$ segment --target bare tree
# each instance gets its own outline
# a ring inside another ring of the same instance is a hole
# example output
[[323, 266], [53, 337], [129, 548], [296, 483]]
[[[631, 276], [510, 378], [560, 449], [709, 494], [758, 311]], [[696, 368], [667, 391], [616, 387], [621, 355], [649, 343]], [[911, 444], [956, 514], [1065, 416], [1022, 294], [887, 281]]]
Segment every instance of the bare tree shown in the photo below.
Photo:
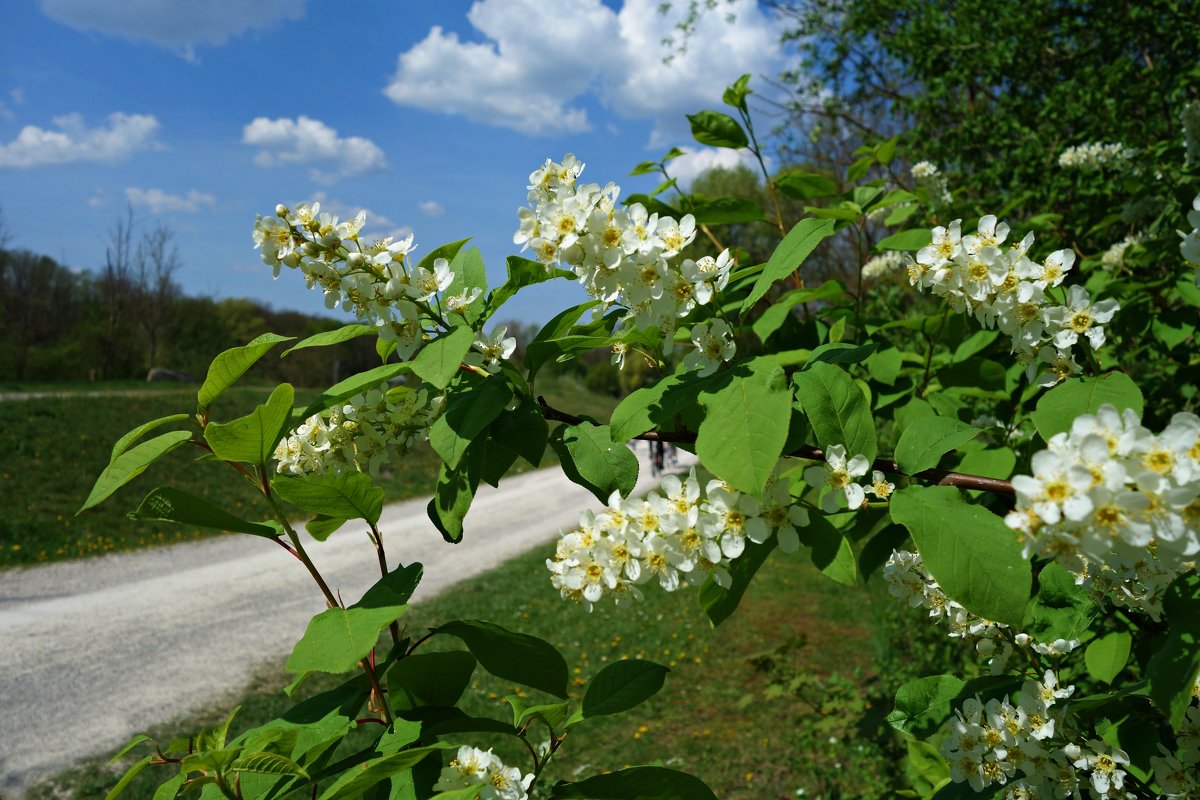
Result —
[[134, 285], [134, 259], [133, 232], [135, 225], [132, 206], [128, 206], [125, 215], [118, 218], [113, 228], [109, 232], [109, 241], [105, 249], [105, 261], [97, 282], [103, 313], [103, 323], [101, 333], [101, 374], [105, 379], [114, 377], [122, 350], [121, 333], [127, 318]]
[[172, 231], [161, 223], [141, 237], [134, 257], [136, 290], [133, 298], [135, 302], [135, 321], [144, 334], [147, 357], [147, 367], [151, 369], [156, 366], [162, 339], [168, 328], [173, 317], [173, 305], [179, 295], [179, 288], [172, 278], [182, 265]]

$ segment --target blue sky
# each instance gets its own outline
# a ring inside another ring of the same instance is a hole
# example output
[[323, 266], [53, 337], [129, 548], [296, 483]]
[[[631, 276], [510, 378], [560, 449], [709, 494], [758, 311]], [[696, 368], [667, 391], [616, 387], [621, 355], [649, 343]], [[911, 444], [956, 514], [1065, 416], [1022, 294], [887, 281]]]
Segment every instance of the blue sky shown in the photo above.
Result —
[[[273, 280], [250, 243], [255, 213], [270, 214], [276, 203], [316, 202], [344, 217], [367, 208], [369, 235], [414, 232], [419, 255], [445, 242], [470, 237], [484, 254], [493, 286], [503, 279], [505, 256], [518, 252], [511, 241], [528, 174], [547, 158], [573, 152], [587, 164], [586, 179], [620, 184], [624, 195], [653, 188], [654, 179], [626, 177], [633, 164], [690, 142], [685, 114], [718, 105], [724, 85], [749, 71], [759, 87], [782, 66], [777, 24], [754, 0], [736, 0], [703, 19], [686, 52], [665, 65], [663, 39], [687, 4], [664, 16], [657, 0], [515, 0], [323, 3], [303, 0], [121, 0], [13, 0], [2, 13], [6, 35], [0, 58], [0, 203], [11, 246], [48, 254], [75, 268], [92, 269], [102, 264], [107, 234], [129, 203], [142, 227], [162, 223], [174, 230], [184, 266], [176, 278], [189, 293], [262, 299], [275, 307], [329, 313], [295, 272]], [[557, 284], [525, 291], [500, 312], [499, 318], [541, 322], [583, 296], [574, 287]], [[676, 164], [682, 179], [738, 154], [696, 147]]]

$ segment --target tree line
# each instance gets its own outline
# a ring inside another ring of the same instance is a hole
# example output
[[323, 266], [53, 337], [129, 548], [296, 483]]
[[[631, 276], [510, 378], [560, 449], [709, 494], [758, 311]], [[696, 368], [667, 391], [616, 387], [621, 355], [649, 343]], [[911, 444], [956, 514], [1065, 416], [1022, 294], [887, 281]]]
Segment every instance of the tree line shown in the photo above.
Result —
[[[152, 368], [164, 368], [202, 380], [209, 363], [219, 353], [267, 331], [301, 338], [342, 326], [345, 321], [286, 310], [276, 310], [261, 301], [241, 298], [223, 299], [186, 295], [174, 278], [183, 265], [171, 228], [158, 224], [139, 232], [131, 215], [125, 215], [110, 230], [103, 264], [95, 270], [76, 270], [46, 255], [10, 247], [0, 219], [0, 381], [80, 381], [145, 379]], [[262, 381], [286, 381], [298, 385], [326, 385], [379, 363], [371, 341], [362, 339], [337, 348], [314, 348], [296, 352], [285, 359], [264, 360], [255, 369]]]

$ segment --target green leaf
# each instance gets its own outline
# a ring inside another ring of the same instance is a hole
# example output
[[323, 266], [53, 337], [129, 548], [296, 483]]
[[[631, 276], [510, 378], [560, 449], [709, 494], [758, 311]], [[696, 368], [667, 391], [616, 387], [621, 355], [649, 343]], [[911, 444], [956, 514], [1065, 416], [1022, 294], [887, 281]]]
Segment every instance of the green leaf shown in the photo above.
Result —
[[283, 352], [281, 358], [297, 350], [315, 347], [321, 347], [334, 345], [346, 342], [363, 336], [377, 334], [378, 328], [374, 326], [356, 323], [352, 323], [330, 331], [321, 332], [306, 338]]
[[451, 260], [450, 268], [454, 276], [446, 291], [447, 295], [460, 294], [479, 288], [480, 294], [464, 311], [463, 317], [470, 323], [475, 323], [484, 309], [486, 303], [487, 285], [485, 265], [479, 247], [460, 250]]
[[98, 477], [89, 495], [76, 514], [101, 503], [122, 486], [139, 475], [155, 461], [167, 453], [181, 446], [192, 438], [189, 431], [173, 431], [158, 436], [135, 446], [113, 459]]
[[457, 467], [467, 448], [501, 413], [512, 398], [512, 387], [501, 377], [490, 377], [471, 384], [450, 396], [445, 413], [431, 426], [429, 443], [450, 468]]
[[306, 523], [305, 527], [308, 533], [317, 541], [324, 541], [349, 520], [347, 518], [335, 517], [329, 517], [325, 515], [319, 514]]
[[1133, 408], [1140, 418], [1144, 408], [1144, 402], [1141, 392], [1128, 376], [1119, 372], [1113, 372], [1099, 377], [1074, 378], [1063, 382], [1046, 393], [1040, 398], [1032, 415], [1033, 422], [1042, 438], [1047, 441], [1057, 433], [1068, 431], [1076, 417], [1085, 414], [1095, 414], [1103, 404], [1113, 404], [1119, 412], [1127, 408]]
[[269, 751], [261, 751], [241, 756], [233, 762], [230, 768], [235, 772], [244, 772], [275, 775], [284, 775], [308, 779], [309, 775], [305, 769], [287, 757]]
[[370, 608], [396, 605], [406, 603], [410, 600], [423, 575], [423, 565], [419, 562], [414, 562], [406, 566], [399, 565], [375, 582], [354, 605], [355, 607]]
[[887, 164], [894, 158], [898, 143], [898, 137], [894, 137], [876, 145], [874, 154], [877, 161], [882, 164]]
[[548, 442], [549, 432], [547, 423], [536, 403], [528, 397], [523, 397], [517, 408], [502, 415], [491, 424], [489, 431], [491, 438], [497, 443], [517, 453], [532, 466], [539, 467]]
[[352, 519], [362, 518], [372, 524], [377, 523], [381, 514], [385, 491], [376, 485], [368, 475], [359, 472], [347, 471], [340, 474], [328, 473], [303, 477], [273, 476], [270, 487], [285, 501], [307, 512], [335, 518]]
[[510, 631], [500, 626], [481, 620], [456, 620], [433, 629], [433, 632], [456, 636], [464, 642], [486, 671], [497, 677], [547, 692], [562, 699], [567, 696], [568, 669], [565, 660], [553, 646], [539, 638]]
[[895, 206], [884, 220], [884, 225], [889, 227], [903, 224], [919, 210], [919, 205], [914, 203]]
[[460, 651], [417, 653], [404, 658], [391, 667], [387, 674], [389, 703], [394, 711], [401, 712], [425, 706], [454, 706], [469, 683], [477, 663], [476, 658], [469, 653]]
[[[472, 459], [468, 457], [462, 464], [461, 468], [452, 468], [444, 463], [440, 466], [434, 495], [427, 505], [427, 515], [446, 541], [453, 543], [460, 542], [464, 532], [463, 524], [478, 487], [478, 480], [473, 469]], [[468, 448], [467, 453], [472, 455], [476, 452], [475, 448]], [[477, 447], [486, 443], [481, 441]]]
[[945, 453], [956, 450], [984, 431], [955, 419], [941, 416], [932, 416], [920, 419], [906, 427], [896, 446], [895, 459], [906, 474], [912, 475], [937, 466], [940, 459]]
[[1131, 651], [1132, 637], [1126, 632], [1116, 632], [1091, 642], [1085, 652], [1085, 665], [1090, 676], [1103, 683], [1111, 684], [1117, 675], [1124, 669]]
[[700, 402], [706, 413], [697, 433], [696, 452], [705, 467], [740, 491], [759, 495], [778, 462], [788, 435], [792, 397], [783, 369], [776, 364], [768, 364], [745, 375], [731, 374], [727, 384], [700, 392]]
[[559, 430], [551, 440], [551, 445], [560, 458], [564, 472], [570, 480], [592, 492], [603, 504], [615, 490], [625, 498], [631, 493], [637, 481], [639, 468], [637, 458], [623, 442], [614, 442], [609, 426], [582, 422], [576, 425], [566, 426]]
[[474, 331], [468, 326], [458, 326], [449, 333], [439, 337], [423, 347], [411, 363], [412, 371], [426, 382], [439, 389], [444, 389], [459, 372], [463, 359], [470, 350], [475, 338]]
[[762, 342], [766, 343], [767, 339], [782, 327], [795, 305], [803, 303], [834, 300], [845, 295], [845, 288], [840, 281], [830, 280], [818, 287], [793, 290], [784, 295], [765, 308], [760, 316], [752, 322], [751, 327]]
[[[838, 341], [831, 341], [816, 348], [807, 359], [802, 369], [808, 369], [813, 365], [820, 362], [850, 364], [864, 362], [876, 349], [877, 345], [873, 342], [858, 346]], [[835, 324], [830, 333], [830, 338], [833, 339], [835, 333], [841, 333], [837, 330], [840, 325], [844, 330], [844, 316]]]
[[894, 347], [873, 352], [864, 362], [872, 379], [890, 386], [894, 385], [902, 367], [902, 356], [900, 350]]
[[868, 403], [861, 390], [843, 369], [826, 363], [819, 363], [806, 370], [795, 374], [796, 394], [812, 426], [819, 446], [823, 448], [835, 444], [845, 445], [848, 457], [861, 454], [873, 462], [877, 453], [876, 431]]
[[349, 377], [327, 389], [299, 415], [301, 419], [306, 419], [354, 396], [374, 388], [410, 370], [411, 363], [393, 363], [382, 365]]
[[885, 720], [896, 730], [922, 738], [932, 735], [952, 714], [951, 703], [959, 694], [965, 684], [963, 680], [951, 675], [936, 675], [918, 679], [905, 684], [897, 690], [894, 709]]
[[145, 734], [137, 734], [127, 743], [118, 750], [114, 755], [109, 758], [107, 763], [111, 764], [115, 764], [121, 760], [133, 750], [138, 745], [144, 742], [153, 741], [151, 737]]
[[363, 798], [366, 790], [386, 779], [411, 769], [430, 754], [452, 747], [447, 744], [438, 744], [425, 747], [413, 748], [367, 760], [343, 772], [339, 778], [320, 795], [320, 800], [345, 800]]
[[807, 200], [833, 196], [838, 193], [838, 186], [836, 181], [827, 176], [813, 173], [793, 172], [779, 176], [773, 180], [782, 193], [796, 200]]
[[888, 236], [879, 241], [875, 246], [877, 250], [916, 251], [930, 244], [932, 240], [931, 229], [923, 228], [902, 231]]
[[704, 782], [692, 775], [663, 767], [647, 766], [636, 766], [570, 783], [559, 781], [552, 790], [553, 796], [565, 800], [575, 799], [598, 800], [717, 800], [715, 795]]
[[1150, 699], [1166, 717], [1174, 730], [1179, 731], [1186, 710], [1191, 702], [1191, 693], [1200, 668], [1200, 574], [1193, 572], [1176, 578], [1163, 597], [1163, 606], [1169, 625], [1167, 633], [1146, 668]]
[[218, 355], [211, 363], [205, 380], [198, 393], [198, 404], [201, 409], [207, 408], [231, 386], [256, 362], [276, 344], [292, 340], [296, 337], [286, 337], [271, 333], [264, 333], [245, 345], [227, 350]]
[[993, 343], [999, 337], [999, 331], [993, 330], [980, 330], [970, 336], [958, 345], [952, 357], [952, 363], [961, 363], [981, 352]]
[[[570, 704], [567, 702], [527, 706], [518, 695], [507, 695], [504, 699], [513, 707], [514, 723], [514, 728], [520, 728], [535, 718], [541, 717], [552, 729], [558, 729], [565, 725], [571, 717]], [[575, 721], [582, 719], [577, 713]]]
[[250, 414], [227, 423], [211, 423], [204, 428], [204, 436], [215, 455], [225, 461], [265, 464], [271, 457], [289, 425], [294, 401], [294, 391], [292, 385], [284, 383], [278, 386], [265, 403], [258, 406]]
[[947, 595], [978, 616], [1019, 628], [1030, 593], [1032, 581], [1030, 562], [1023, 557], [1015, 535], [1000, 518], [983, 508], [965, 503], [959, 490], [953, 487], [924, 487], [913, 485], [897, 491], [892, 496], [890, 507], [893, 520], [908, 529], [929, 572]]
[[492, 292], [487, 301], [487, 315], [491, 315], [522, 288], [558, 278], [575, 279], [575, 275], [572, 271], [555, 268], [518, 256], [508, 256], [507, 263], [508, 278], [506, 282]]
[[711, 200], [700, 201], [694, 204], [690, 211], [694, 216], [696, 224], [715, 225], [763, 221], [767, 219], [766, 214], [760, 206], [753, 201], [740, 198], [724, 197]]
[[660, 163], [655, 161], [642, 161], [644, 162], [639, 162], [629, 174], [631, 176], [636, 176], [654, 173], [658, 171]]
[[847, 170], [847, 180], [851, 182], [857, 181], [865, 176], [873, 165], [875, 160], [872, 156], [866, 156], [854, 162]]
[[137, 509], [129, 514], [131, 519], [167, 521], [209, 528], [224, 531], [245, 533], [274, 539], [280, 535], [280, 530], [270, 525], [248, 522], [221, 509], [202, 498], [184, 491], [168, 487], [158, 487], [147, 494]]
[[185, 421], [190, 419], [190, 415], [182, 413], [162, 417], [142, 424], [122, 436], [113, 446], [110, 458], [110, 463], [123, 453], [127, 451], [132, 444], [150, 431], [161, 426]]
[[711, 110], [706, 110], [693, 115], [686, 115], [690, 123], [693, 137], [700, 143], [718, 147], [740, 149], [748, 146], [749, 140], [739, 123], [727, 114]]
[[807, 547], [811, 549], [811, 561], [825, 575], [836, 582], [848, 586], [858, 585], [858, 574], [857, 561], [853, 548], [845, 535], [835, 528], [824, 516], [811, 515], [809, 525], [797, 529], [800, 540]]
[[722, 98], [723, 102], [744, 112], [748, 112], [746, 101], [746, 97], [754, 92], [747, 86], [752, 74], [743, 74], [734, 83], [730, 85], [724, 90]]
[[129, 767], [115, 786], [105, 795], [105, 800], [112, 800], [120, 795], [133, 781], [157, 756], [152, 754], [144, 757]]
[[832, 220], [824, 219], [802, 219], [793, 227], [771, 255], [741, 308], [743, 315], [762, 298], [776, 281], [786, 277], [799, 268], [820, 242], [834, 233], [834, 224]]
[[1056, 563], [1051, 562], [1043, 568], [1038, 577], [1038, 593], [1028, 607], [1022, 629], [1037, 641], [1050, 642], [1060, 639], [1070, 640], [1086, 638], [1096, 608], [1082, 588], [1076, 584], [1074, 574]]
[[431, 797], [430, 800], [474, 800], [482, 791], [486, 784], [480, 783], [465, 788], [441, 792]]
[[762, 543], [747, 542], [745, 551], [727, 567], [731, 577], [730, 587], [722, 587], [711, 576], [706, 579], [699, 592], [699, 601], [712, 626], [716, 627], [726, 620], [737, 608], [752, 579], [775, 547], [772, 542]]
[[428, 253], [419, 261], [418, 266], [423, 268], [429, 271], [433, 271], [435, 261], [440, 258], [444, 258], [449, 262], [453, 262], [460, 252], [470, 239], [465, 239], [441, 245]]
[[286, 668], [293, 673], [312, 672], [316, 671], [338, 674], [350, 671], [373, 650], [381, 631], [401, 616], [407, 605], [399, 604], [368, 607], [330, 608], [311, 619], [302, 638], [296, 645], [286, 663]]
[[613, 662], [604, 667], [589, 683], [582, 702], [582, 713], [585, 718], [621, 713], [642, 703], [660, 690], [669, 671], [667, 667], [650, 661], [631, 659]]

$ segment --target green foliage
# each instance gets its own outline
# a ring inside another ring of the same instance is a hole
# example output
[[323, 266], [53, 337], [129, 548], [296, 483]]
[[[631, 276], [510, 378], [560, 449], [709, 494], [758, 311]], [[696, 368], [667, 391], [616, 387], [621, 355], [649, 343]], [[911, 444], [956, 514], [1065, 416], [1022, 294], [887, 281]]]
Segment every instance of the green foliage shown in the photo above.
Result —
[[635, 659], [613, 663], [601, 670], [590, 682], [582, 701], [581, 710], [584, 717], [594, 717], [622, 713], [642, 703], [661, 689], [669, 669], [657, 663]]
[[294, 339], [271, 333], [264, 333], [245, 345], [228, 350], [217, 356], [209, 367], [208, 374], [197, 395], [198, 404], [201, 410], [207, 408], [243, 375], [252, 366], [276, 344]]
[[626, 444], [614, 442], [609, 426], [583, 422], [576, 425], [565, 426], [557, 430], [549, 441], [558, 455], [565, 473], [572, 481], [592, 492], [602, 502], [606, 502], [615, 490], [625, 497], [631, 492], [638, 479], [638, 461]]
[[204, 430], [204, 437], [214, 455], [222, 460], [255, 464], [265, 464], [272, 455], [278, 443], [289, 426], [294, 402], [294, 390], [290, 384], [282, 384], [272, 392], [268, 400], [248, 415], [225, 423], [209, 423]]
[[782, 368], [775, 364], [767, 363], [751, 367], [745, 375], [734, 373], [724, 385], [705, 388], [700, 392], [699, 401], [706, 413], [697, 433], [696, 452], [707, 468], [737, 489], [752, 494], [760, 493], [777, 464], [787, 438], [792, 395]]

